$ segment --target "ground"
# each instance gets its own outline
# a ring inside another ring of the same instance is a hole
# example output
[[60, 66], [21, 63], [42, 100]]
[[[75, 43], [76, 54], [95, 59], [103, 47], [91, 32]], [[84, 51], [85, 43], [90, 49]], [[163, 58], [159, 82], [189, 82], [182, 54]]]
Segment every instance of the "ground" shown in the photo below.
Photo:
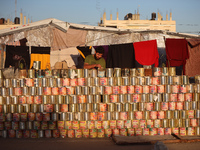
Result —
[[[38, 150], [42, 149], [49, 150], [62, 150], [66, 149], [71, 150], [76, 150], [80, 149], [87, 150], [93, 149], [98, 150], [108, 150], [106, 149], [113, 150], [119, 150], [123, 149], [124, 150], [138, 150], [136, 149], [143, 150], [155, 150], [153, 145], [147, 144], [149, 145], [116, 145], [111, 138], [93, 138], [95, 139], [87, 138], [89, 139], [83, 138], [78, 138], [80, 139], [74, 138], [63, 138], [65, 139], [60, 138], [54, 139], [56, 138], [47, 138], [33, 139], [29, 138], [27, 139], [21, 138], [23, 139], [18, 139], [14, 138], [14, 139], [9, 138], [3, 139], [5, 138], [0, 138], [0, 146], [2, 150], [13, 150], [11, 149], [18, 150]], [[195, 142], [197, 143], [188, 143], [170, 144], [166, 144], [168, 150], [199, 150], [200, 148], [200, 142]]]

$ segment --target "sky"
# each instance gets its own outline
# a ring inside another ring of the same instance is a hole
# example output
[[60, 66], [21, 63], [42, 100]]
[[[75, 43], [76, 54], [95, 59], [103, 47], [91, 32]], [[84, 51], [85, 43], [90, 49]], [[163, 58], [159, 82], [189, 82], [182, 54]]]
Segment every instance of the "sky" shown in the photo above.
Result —
[[[181, 33], [200, 34], [200, 0], [17, 0], [16, 10], [17, 14], [16, 16], [20, 18], [20, 11], [28, 18], [34, 22], [49, 18], [55, 18], [66, 22], [73, 23], [92, 25], [97, 26], [104, 12], [106, 12], [106, 19], [109, 20], [112, 13], [114, 21], [116, 18], [117, 10], [119, 14], [119, 20], [123, 20], [125, 15], [129, 13], [135, 13], [135, 11], [139, 10], [141, 20], [151, 19], [151, 12], [159, 12], [163, 16], [163, 20], [166, 20], [166, 13], [169, 17], [169, 13], [172, 12], [172, 20], [176, 20], [176, 31]], [[0, 0], [0, 18], [10, 19], [14, 21], [15, 15], [15, 0]]]

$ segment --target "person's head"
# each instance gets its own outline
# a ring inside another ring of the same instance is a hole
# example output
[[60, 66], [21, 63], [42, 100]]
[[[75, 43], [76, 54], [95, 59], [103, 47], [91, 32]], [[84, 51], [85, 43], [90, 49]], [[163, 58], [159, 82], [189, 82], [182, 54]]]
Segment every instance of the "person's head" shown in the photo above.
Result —
[[97, 60], [101, 58], [102, 58], [102, 57], [104, 53], [104, 48], [101, 46], [100, 46], [95, 49], [95, 53], [94, 58]]

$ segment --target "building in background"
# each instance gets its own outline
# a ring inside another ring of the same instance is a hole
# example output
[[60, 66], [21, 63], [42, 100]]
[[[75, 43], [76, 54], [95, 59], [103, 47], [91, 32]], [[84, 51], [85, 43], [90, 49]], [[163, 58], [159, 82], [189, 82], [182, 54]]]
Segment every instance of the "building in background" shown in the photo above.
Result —
[[22, 15], [24, 14], [20, 13], [20, 18], [18, 17], [14, 17], [16, 18], [12, 21], [9, 17], [8, 19], [2, 18], [0, 20], [0, 31], [2, 29], [11, 28], [15, 28], [21, 25], [26, 25], [24, 24], [30, 23], [30, 19], [28, 17], [28, 21], [26, 18], [27, 17]]
[[151, 19], [149, 20], [140, 20], [140, 15], [138, 10], [136, 14], [128, 13], [124, 18], [124, 20], [119, 20], [119, 15], [117, 11], [117, 19], [115, 20], [112, 19], [112, 14], [110, 14], [110, 20], [107, 20], [106, 17], [106, 12], [104, 12], [103, 17], [102, 19], [101, 17], [101, 22], [97, 25], [104, 27], [111, 27], [121, 29], [128, 29], [145, 30], [163, 30], [167, 31], [176, 32], [176, 21], [172, 20], [172, 14], [170, 11], [170, 16], [168, 20], [168, 14], [166, 14], [166, 20], [163, 20], [163, 18], [159, 12], [158, 11], [157, 16], [156, 18], [156, 13], [152, 13], [151, 15]]

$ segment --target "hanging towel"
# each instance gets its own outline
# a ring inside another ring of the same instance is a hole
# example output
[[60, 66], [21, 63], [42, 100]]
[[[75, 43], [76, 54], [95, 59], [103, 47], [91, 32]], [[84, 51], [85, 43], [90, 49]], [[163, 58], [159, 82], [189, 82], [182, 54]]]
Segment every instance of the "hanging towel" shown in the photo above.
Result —
[[30, 62], [29, 47], [25, 46], [12, 46], [6, 45], [6, 53], [5, 68], [8, 68], [10, 66], [14, 66], [16, 70], [19, 66], [18, 65], [19, 60], [23, 58], [25, 60], [26, 64], [26, 66], [27, 70], [30, 66]]
[[151, 41], [147, 41], [137, 42], [133, 43], [134, 48], [135, 52], [135, 57], [136, 61], [142, 65], [151, 65], [155, 64], [155, 67], [158, 67], [159, 63], [159, 56], [157, 48], [157, 44], [156, 40], [149, 40]]
[[113, 68], [117, 67], [122, 68], [134, 68], [135, 66], [135, 55], [133, 45], [132, 43], [125, 43], [127, 44], [110, 45], [108, 49], [108, 53], [106, 63], [106, 67], [109, 68]]
[[188, 45], [187, 41], [184, 39], [175, 39], [167, 38], [165, 42], [166, 48], [167, 64], [167, 66], [179, 66], [183, 65], [183, 74], [185, 74], [185, 69], [186, 59], [188, 59], [189, 58]]
[[36, 61], [41, 61], [41, 69], [43, 70], [47, 68], [47, 67], [50, 63], [50, 47], [38, 47], [32, 46], [31, 49], [31, 63], [30, 68], [33, 66], [33, 62]]

